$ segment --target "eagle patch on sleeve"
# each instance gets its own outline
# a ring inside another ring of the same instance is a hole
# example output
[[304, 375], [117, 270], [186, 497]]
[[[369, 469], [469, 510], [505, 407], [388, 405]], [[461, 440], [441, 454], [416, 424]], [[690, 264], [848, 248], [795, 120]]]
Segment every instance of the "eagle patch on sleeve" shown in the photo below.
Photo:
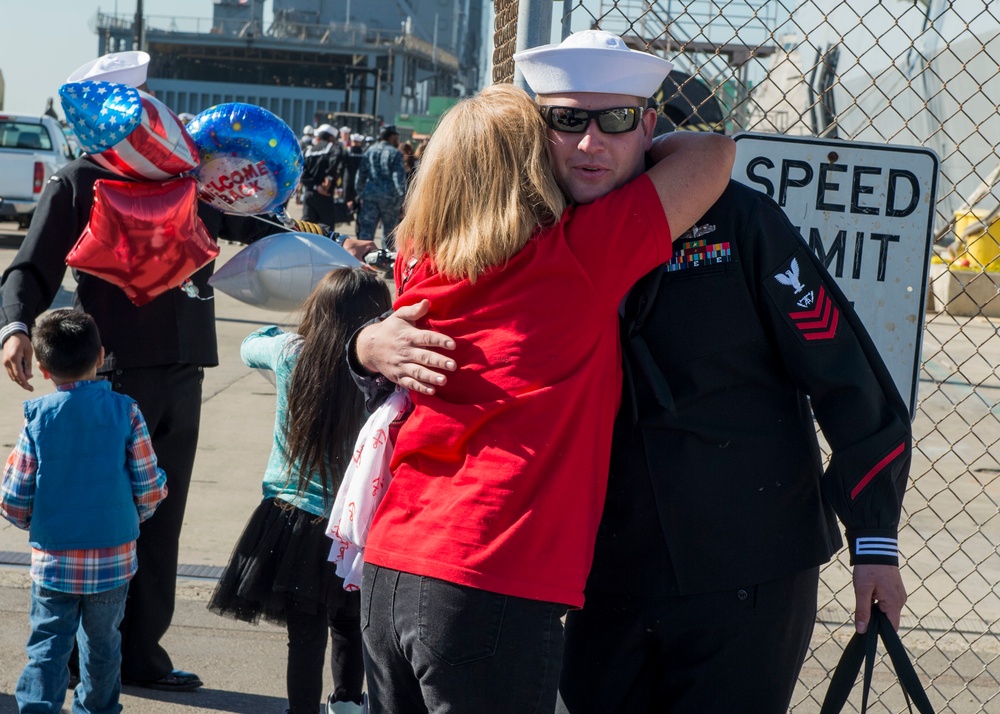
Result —
[[803, 344], [819, 344], [832, 340], [836, 337], [841, 316], [839, 307], [834, 303], [813, 264], [801, 248], [789, 261], [784, 264], [770, 277], [765, 279], [766, 289], [776, 309], [784, 316], [786, 324], [799, 338]]

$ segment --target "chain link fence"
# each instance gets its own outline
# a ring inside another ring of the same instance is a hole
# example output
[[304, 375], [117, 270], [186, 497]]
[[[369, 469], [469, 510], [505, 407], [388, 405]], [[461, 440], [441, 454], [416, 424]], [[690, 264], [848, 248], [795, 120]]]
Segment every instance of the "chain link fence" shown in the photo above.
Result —
[[[1000, 713], [1000, 393], [998, 322], [1000, 315], [1000, 131], [1000, 4], [983, 0], [669, 0], [563, 0], [552, 5], [539, 2], [544, 22], [568, 32], [599, 27], [623, 36], [632, 47], [663, 55], [676, 65], [657, 102], [664, 121], [681, 130], [752, 131], [929, 147], [940, 157], [933, 253], [914, 428], [914, 459], [900, 533], [904, 580], [910, 593], [900, 632], [937, 712]], [[794, 712], [816, 712], [829, 684], [829, 678], [851, 633], [854, 598], [846, 552], [822, 570], [818, 619], [812, 645], [791, 705]], [[512, 81], [519, 0], [495, 0], [496, 21], [494, 81]], [[908, 710], [887, 660], [877, 666], [869, 712], [902, 712]], [[860, 711], [860, 696], [848, 704]]]

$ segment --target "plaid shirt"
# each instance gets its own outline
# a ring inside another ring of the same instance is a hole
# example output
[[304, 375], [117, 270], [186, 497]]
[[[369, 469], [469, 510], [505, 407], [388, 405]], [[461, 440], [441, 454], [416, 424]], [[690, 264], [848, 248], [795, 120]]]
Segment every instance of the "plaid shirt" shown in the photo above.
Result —
[[[53, 550], [32, 549], [31, 575], [34, 582], [45, 588], [66, 593], [89, 594], [109, 590], [127, 583], [136, 573], [135, 540], [119, 546], [93, 549]], [[150, 517], [167, 493], [165, 474], [157, 465], [146, 423], [137, 405], [133, 403], [131, 411], [132, 434], [127, 447], [127, 465], [140, 522]], [[22, 428], [17, 445], [8, 458], [0, 487], [0, 513], [18, 528], [29, 529], [35, 493], [38, 460], [35, 446], [28, 434], [26, 428]], [[71, 390], [83, 382], [74, 382], [57, 386], [60, 391]]]

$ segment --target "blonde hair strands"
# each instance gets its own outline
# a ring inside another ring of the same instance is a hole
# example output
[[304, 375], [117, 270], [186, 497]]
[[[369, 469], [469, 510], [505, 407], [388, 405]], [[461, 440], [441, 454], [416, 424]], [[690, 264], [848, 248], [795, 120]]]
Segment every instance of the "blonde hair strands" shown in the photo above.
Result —
[[498, 84], [485, 89], [451, 108], [440, 122], [422, 160], [413, 186], [406, 200], [404, 217], [397, 230], [397, 240], [405, 256], [431, 258], [436, 269], [449, 278], [476, 280], [486, 269], [504, 264], [526, 245], [539, 228], [555, 225], [565, 209], [565, 199], [554, 178], [549, 160], [547, 130], [536, 105], [524, 91], [509, 84]]

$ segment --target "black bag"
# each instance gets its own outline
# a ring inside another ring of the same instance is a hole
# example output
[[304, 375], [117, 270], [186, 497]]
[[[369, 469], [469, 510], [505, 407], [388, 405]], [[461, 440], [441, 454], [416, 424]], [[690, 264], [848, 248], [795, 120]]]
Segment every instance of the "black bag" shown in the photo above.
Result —
[[878, 639], [882, 639], [899, 679], [909, 710], [912, 714], [911, 699], [920, 714], [935, 714], [902, 643], [887, 617], [877, 606], [873, 606], [871, 622], [865, 634], [855, 633], [845, 649], [835, 670], [828, 690], [823, 702], [820, 714], [839, 714], [845, 705], [856, 680], [863, 660], [865, 665], [863, 687], [861, 714], [866, 712], [875, 661]]

